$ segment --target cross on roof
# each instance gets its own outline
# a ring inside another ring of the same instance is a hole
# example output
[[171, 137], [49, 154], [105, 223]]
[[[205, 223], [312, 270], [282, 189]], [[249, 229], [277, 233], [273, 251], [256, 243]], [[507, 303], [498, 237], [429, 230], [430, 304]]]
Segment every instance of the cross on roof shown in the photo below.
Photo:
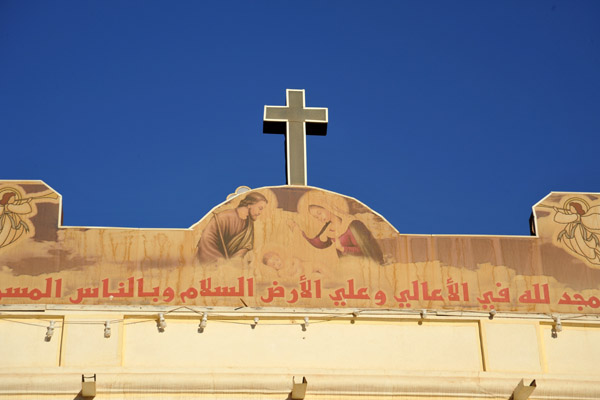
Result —
[[288, 185], [307, 185], [306, 148], [306, 135], [327, 135], [328, 108], [319, 108], [305, 107], [305, 90], [286, 89], [286, 106], [264, 106], [263, 133], [285, 134], [286, 158], [286, 176]]

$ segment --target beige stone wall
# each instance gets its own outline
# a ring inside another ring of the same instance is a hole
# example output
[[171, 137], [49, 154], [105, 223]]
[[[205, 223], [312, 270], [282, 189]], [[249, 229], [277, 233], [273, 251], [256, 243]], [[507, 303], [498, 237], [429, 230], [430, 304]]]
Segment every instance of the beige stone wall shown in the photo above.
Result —
[[[600, 397], [600, 370], [596, 366], [600, 356], [600, 320], [580, 318], [562, 321], [563, 330], [553, 335], [552, 318], [542, 315], [497, 314], [492, 321], [486, 314], [440, 315], [430, 312], [424, 319], [417, 313], [363, 311], [356, 316], [345, 310], [252, 310], [209, 309], [207, 327], [199, 333], [202, 310], [181, 309], [172, 311], [158, 308], [84, 309], [60, 307], [43, 311], [4, 310], [0, 316], [0, 398], [47, 398], [74, 399], [81, 388], [81, 374], [97, 374], [98, 398], [285, 398], [291, 389], [293, 376], [306, 377], [309, 383], [307, 398], [388, 398], [393, 395], [399, 398], [490, 398], [507, 399], [521, 378], [537, 380], [538, 386], [531, 398], [593, 399]], [[160, 333], [156, 321], [160, 311], [165, 312], [166, 328]], [[49, 341], [45, 338], [50, 320], [55, 321], [55, 331]], [[104, 338], [104, 323], [109, 320], [111, 329], [111, 338]], [[305, 315], [309, 318], [308, 326], [303, 326]]]

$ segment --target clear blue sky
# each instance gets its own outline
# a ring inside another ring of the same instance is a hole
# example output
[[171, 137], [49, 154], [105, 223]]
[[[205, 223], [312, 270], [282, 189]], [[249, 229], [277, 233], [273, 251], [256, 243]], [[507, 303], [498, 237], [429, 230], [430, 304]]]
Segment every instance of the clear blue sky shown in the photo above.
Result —
[[263, 105], [284, 105], [286, 88], [306, 89], [307, 106], [328, 107], [330, 122], [327, 137], [308, 137], [308, 184], [355, 197], [386, 217], [401, 233], [527, 234], [531, 206], [551, 191], [600, 192], [600, 1], [301, 1], [0, 1], [0, 179], [42, 179], [63, 195], [65, 225], [188, 228], [241, 184], [256, 187], [285, 184], [284, 136], [262, 134]]

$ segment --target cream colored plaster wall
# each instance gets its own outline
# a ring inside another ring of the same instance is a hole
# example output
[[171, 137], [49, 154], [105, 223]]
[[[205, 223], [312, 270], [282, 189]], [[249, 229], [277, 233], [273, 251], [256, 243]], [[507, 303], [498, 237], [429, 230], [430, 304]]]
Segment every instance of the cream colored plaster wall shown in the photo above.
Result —
[[[60, 365], [60, 351], [62, 344], [62, 316], [53, 316], [41, 318], [29, 317], [22, 315], [0, 316], [0, 357], [2, 369], [10, 369], [20, 367], [55, 367]], [[55, 325], [52, 337], [46, 340], [46, 334], [50, 321], [54, 321]]]
[[538, 321], [524, 321], [498, 320], [493, 321], [489, 321], [482, 322], [482, 337], [484, 337], [484, 344], [483, 349], [487, 363], [485, 368], [490, 371], [507, 372], [520, 372], [529, 373], [533, 372], [538, 373], [542, 372], [542, 366], [541, 355], [543, 351], [540, 347], [538, 335]]
[[[87, 368], [99, 366], [121, 366], [122, 342], [124, 324], [118, 322], [123, 319], [121, 315], [99, 314], [94, 315], [70, 315], [65, 318], [65, 323], [62, 352], [62, 366], [86, 366]], [[109, 325], [111, 334], [110, 338], [104, 338], [104, 326], [101, 321], [109, 321]]]
[[558, 333], [556, 338], [553, 338], [551, 325], [545, 324], [541, 326], [541, 330], [544, 346], [548, 372], [557, 373], [575, 373], [600, 375], [600, 325], [564, 325], [562, 332]]
[[[270, 313], [263, 310], [211, 312], [205, 329], [198, 329], [202, 315], [186, 310], [165, 315], [167, 325], [162, 333], [157, 326], [157, 312], [126, 310], [66, 310], [47, 312], [13, 312], [0, 314], [0, 398], [27, 398], [27, 390], [41, 390], [37, 385], [44, 380], [70, 382], [57, 388], [78, 387], [81, 374], [97, 373], [106, 397], [124, 395], [137, 385], [141, 393], [154, 384], [138, 377], [157, 374], [155, 396], [170, 387], [177, 391], [185, 374], [192, 374], [204, 396], [235, 386], [248, 395], [257, 387], [263, 388], [257, 398], [271, 398], [266, 388], [285, 384], [292, 375], [306, 376], [313, 388], [321, 380], [321, 387], [330, 387], [349, 379], [363, 382], [346, 395], [371, 397], [395, 395], [405, 399], [418, 394], [438, 398], [455, 383], [459, 398], [477, 398], [477, 390], [502, 393], [517, 384], [521, 378], [547, 380], [552, 387], [565, 380], [600, 388], [600, 370], [596, 367], [600, 356], [600, 323], [593, 320], [563, 322], [563, 330], [553, 336], [551, 318], [542, 316], [497, 316], [492, 321], [483, 314], [459, 317], [428, 316], [424, 321], [417, 315], [403, 315], [381, 312], [374, 314], [353, 316], [347, 313], [312, 312], [308, 326], [303, 326], [303, 314], [284, 311]], [[55, 331], [49, 341], [45, 338], [50, 319], [55, 321]], [[27, 382], [11, 393], [10, 384], [26, 377]], [[109, 321], [111, 336], [104, 337], [104, 321]], [[432, 382], [446, 385], [446, 389], [431, 389]], [[473, 378], [480, 382], [469, 389], [464, 388]], [[249, 374], [259, 374], [246, 384]], [[595, 395], [563, 398], [594, 398]], [[403, 380], [409, 382], [425, 382], [399, 385]], [[268, 379], [283, 380], [276, 384]], [[254, 316], [261, 316], [256, 325]], [[328, 392], [322, 388], [320, 395]]]
[[282, 321], [272, 320], [262, 321], [254, 328], [240, 321], [217, 322], [212, 320], [202, 334], [197, 332], [198, 321], [169, 318], [164, 332], [158, 334], [155, 322], [129, 321], [126, 330], [124, 367], [141, 367], [147, 365], [161, 365], [170, 367], [259, 368], [278, 366], [288, 369], [296, 368], [307, 369], [311, 368], [357, 370], [428, 370], [432, 368], [443, 370], [480, 371], [481, 367], [477, 322], [448, 324], [435, 322], [426, 322], [419, 326], [416, 321], [406, 322], [376, 322], [368, 321], [351, 324], [349, 320], [328, 322], [316, 320], [303, 331], [299, 325], [281, 325]]

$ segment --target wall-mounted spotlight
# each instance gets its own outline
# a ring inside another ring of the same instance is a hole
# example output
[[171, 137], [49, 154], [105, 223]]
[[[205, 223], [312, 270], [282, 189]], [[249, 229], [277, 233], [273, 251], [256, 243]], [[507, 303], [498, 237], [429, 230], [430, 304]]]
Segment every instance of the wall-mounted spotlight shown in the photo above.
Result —
[[92, 398], [96, 396], [96, 374], [88, 376], [86, 376], [82, 374], [82, 382], [81, 397], [88, 398]]
[[157, 324], [159, 332], [164, 332], [165, 329], [167, 325], [163, 313], [159, 313], [158, 316], [158, 320]]
[[521, 380], [513, 392], [509, 399], [510, 400], [527, 400], [531, 394], [532, 394], [536, 387], [536, 381], [534, 380], [527, 386], [524, 385], [524, 381], [522, 378]]
[[494, 309], [491, 309], [489, 312], [489, 319], [492, 320], [495, 316], [497, 313], [498, 312]]
[[301, 400], [305, 398], [307, 386], [307, 382], [306, 377], [302, 377], [302, 379], [300, 382], [296, 382], [296, 378], [294, 375], [293, 379], [293, 383], [292, 392], [291, 392], [289, 397], [294, 400]]
[[427, 311], [426, 309], [422, 309], [420, 313], [421, 319], [426, 319], [427, 317]]
[[50, 321], [48, 326], [47, 329], [45, 337], [45, 341], [49, 342], [51, 339], [54, 333], [55, 325], [55, 321]]
[[554, 323], [553, 328], [556, 332], [561, 332], [562, 330], [562, 325], [561, 320], [559, 316], [553, 316]]
[[104, 324], [104, 338], [110, 338], [111, 336], [111, 332], [110, 321], [106, 320]]
[[304, 321], [301, 325], [302, 331], [306, 331], [308, 326], [309, 326], [309, 319], [306, 315], [303, 320]]
[[201, 320], [199, 324], [198, 331], [200, 333], [202, 333], [207, 326], [207, 313], [203, 313], [202, 319]]

